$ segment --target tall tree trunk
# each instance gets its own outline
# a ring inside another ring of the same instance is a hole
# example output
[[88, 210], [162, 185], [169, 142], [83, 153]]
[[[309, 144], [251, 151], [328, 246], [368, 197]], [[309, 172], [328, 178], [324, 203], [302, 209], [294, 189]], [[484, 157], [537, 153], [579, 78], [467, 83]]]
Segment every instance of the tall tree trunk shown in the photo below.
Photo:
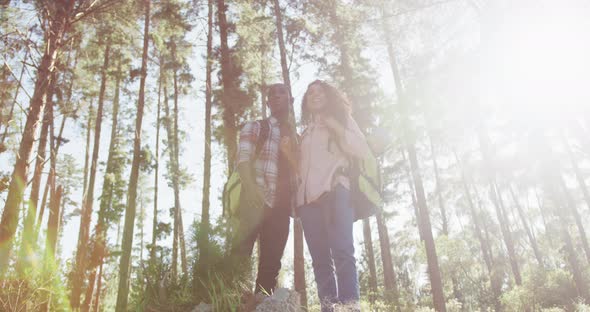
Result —
[[[490, 242], [489, 234], [487, 231], [487, 223], [481, 219], [480, 212], [477, 211], [470, 189], [464, 168], [456, 152], [453, 151], [454, 156], [461, 173], [461, 183], [467, 200], [469, 211], [473, 221], [474, 230], [480, 243], [480, 246], [485, 264], [488, 271], [488, 275], [490, 280], [490, 285], [493, 296], [494, 307], [495, 311], [502, 311], [502, 307], [500, 299], [502, 292], [502, 282], [500, 278], [498, 278], [497, 273], [494, 267], [493, 251]], [[478, 198], [477, 191], [475, 188], [476, 198]]]
[[101, 263], [99, 267], [99, 271], [98, 276], [96, 291], [96, 295], [94, 299], [93, 308], [93, 312], [99, 312], [100, 305], [100, 301], [102, 285], [102, 277], [103, 267], [103, 263]]
[[409, 189], [412, 202], [412, 206], [414, 210], [415, 218], [418, 229], [420, 241], [424, 241], [422, 230], [423, 227], [420, 224], [419, 210], [416, 198], [416, 194], [414, 186], [414, 182], [411, 175], [410, 170], [410, 166], [407, 159], [406, 153], [403, 148], [400, 151], [404, 164], [403, 169], [407, 184]]
[[[52, 182], [51, 182], [55, 174], [55, 166], [52, 166], [49, 174], [46, 181], [45, 185], [42, 199], [38, 216], [36, 221], [37, 226], [35, 235], [38, 236], [39, 231], [42, 221], [49, 191]], [[69, 114], [65, 112], [62, 112], [62, 119], [59, 132], [57, 137], [57, 141], [51, 148], [50, 153], [50, 157], [52, 157], [52, 161], [57, 158], [58, 151], [61, 145], [63, 133], [65, 126], [65, 124]], [[75, 79], [75, 71], [73, 71], [70, 82], [67, 92], [67, 97], [65, 102], [69, 105], [71, 102], [73, 92], [73, 88]], [[72, 68], [74, 69], [78, 67], [77, 66], [79, 58], [79, 54], [76, 54]], [[88, 156], [87, 154], [84, 162], [87, 162]], [[88, 148], [89, 144], [88, 141], [86, 147]], [[69, 64], [69, 61], [66, 63]], [[88, 153], [88, 149], [86, 150]]]
[[540, 267], [544, 267], [543, 259], [541, 254], [536, 240], [532, 233], [532, 230], [530, 226], [524, 213], [523, 209], [518, 200], [518, 198], [515, 193], [513, 188], [509, 185], [509, 191], [515, 206], [517, 209], [518, 215], [522, 223], [522, 225], [526, 233], [534, 253], [536, 259]]
[[51, 195], [49, 216], [47, 226], [46, 253], [48, 257], [46, 261], [47, 261], [51, 264], [55, 258], [55, 254], [57, 246], [57, 242], [59, 231], [60, 221], [60, 205], [62, 201], [63, 187], [59, 186], [55, 192]]
[[522, 285], [522, 279], [513, 240], [512, 234], [509, 228], [509, 221], [505, 212], [503, 202], [496, 183], [494, 166], [491, 156], [489, 140], [484, 129], [479, 129], [478, 133], [478, 137], [484, 165], [488, 169], [486, 175], [490, 189], [490, 198], [494, 206], [496, 214], [502, 234], [502, 237], [508, 253], [510, 265], [513, 273], [516, 285]]
[[182, 215], [182, 211], [180, 210], [178, 211], [179, 229], [179, 245], [181, 257], [181, 268], [184, 276], [187, 276], [188, 272], [187, 260], [186, 257], [186, 246], [184, 232], [184, 225]]
[[[175, 180], [174, 184], [175, 190], [175, 205], [178, 221], [178, 233], [181, 257], [181, 268], [184, 276], [188, 275], [188, 269], [186, 255], [186, 246], [184, 238], [184, 233], [182, 217], [182, 210], [180, 204], [180, 175], [179, 152], [180, 148], [178, 134], [178, 98], [179, 93], [178, 80], [178, 70], [175, 64], [173, 72], [174, 94], [174, 106], [173, 137], [174, 154], [171, 160], [173, 167], [173, 177]], [[176, 43], [172, 41], [172, 58], [176, 63]]]
[[121, 62], [119, 61], [115, 85], [115, 92], [113, 100], [112, 119], [109, 147], [104, 177], [103, 182], [101, 199], [99, 204], [98, 219], [95, 228], [95, 233], [93, 249], [90, 254], [93, 266], [89, 268], [92, 272], [89, 274], [88, 285], [85, 300], [82, 309], [85, 312], [90, 310], [93, 290], [97, 273], [97, 267], [102, 265], [107, 247], [107, 231], [110, 225], [107, 222], [107, 216], [112, 206], [114, 190], [114, 183], [109, 176], [115, 172], [115, 162], [114, 158], [118, 144], [118, 123], [121, 74]]
[[305, 268], [304, 249], [303, 230], [302, 225], [300, 220], [296, 219], [293, 226], [294, 236], [294, 286], [295, 290], [300, 294], [301, 305], [307, 312], [308, 305], [307, 292], [306, 288], [305, 273]]
[[81, 307], [81, 311], [86, 312], [90, 311], [94, 291], [94, 287], [96, 283], [97, 274], [96, 269], [93, 269], [89, 275], [88, 282], [84, 299], [84, 301]]
[[16, 265], [18, 273], [23, 273], [24, 269], [29, 266], [31, 257], [36, 249], [36, 235], [34, 235], [35, 221], [39, 199], [40, 187], [43, 168], [46, 162], [46, 152], [50, 121], [50, 112], [53, 108], [52, 96], [55, 83], [56, 74], [53, 71], [51, 82], [47, 92], [42, 124], [36, 158], [32, 181], [27, 214], [25, 218], [21, 240], [19, 260]]
[[440, 211], [441, 215], [442, 227], [442, 231], [443, 235], [447, 236], [449, 235], [447, 213], [442, 194], [442, 184], [441, 184], [436, 152], [434, 146], [431, 134], [429, 132], [428, 137], [431, 150], [433, 166], [434, 170], [436, 187], [436, 192], [439, 204]]
[[397, 97], [402, 109], [403, 127], [405, 134], [405, 147], [408, 152], [412, 176], [416, 193], [416, 197], [419, 216], [418, 222], [426, 250], [428, 269], [430, 280], [434, 307], [437, 312], [442, 312], [446, 311], [446, 305], [437, 254], [433, 236], [427, 204], [415, 147], [415, 140], [413, 136], [410, 132], [409, 116], [405, 115], [409, 112], [408, 107], [407, 99], [405, 99], [403, 87], [394, 51], [389, 36], [388, 28], [385, 21], [385, 12], [381, 12], [383, 32], [385, 37], [390, 64], [395, 84]]
[[397, 278], [396, 276], [391, 253], [391, 245], [388, 230], [384, 218], [383, 213], [378, 213], [376, 216], [379, 238], [383, 271], [384, 278], [385, 296], [386, 300], [392, 302], [396, 307], [396, 311], [401, 311], [399, 300], [399, 292], [397, 284]]
[[[590, 301], [590, 293], [585, 279], [583, 275], [583, 270], [578, 261], [578, 254], [576, 251], [569, 232], [570, 221], [565, 211], [572, 208], [567, 207], [563, 207], [563, 202], [567, 206], [569, 203], [568, 194], [555, 183], [559, 184], [561, 180], [561, 176], [557, 170], [551, 170], [550, 175], [544, 179], [546, 190], [557, 206], [554, 209], [554, 214], [559, 220], [559, 227], [561, 232], [564, 245], [563, 250], [571, 271], [577, 291], [577, 295], [587, 301]], [[549, 168], [554, 169], [550, 164]]]
[[237, 91], [237, 86], [235, 81], [236, 77], [234, 75], [230, 51], [228, 45], [228, 30], [229, 26], [226, 17], [227, 7], [224, 0], [216, 0], [217, 6], [218, 23], [220, 32], [221, 71], [221, 77], [223, 88], [223, 93], [221, 99], [223, 110], [224, 132], [224, 141], [227, 150], [228, 172], [234, 164], [237, 150], [237, 131], [236, 118], [233, 106], [233, 99]]
[[149, 38], [150, 8], [151, 0], [144, 0], [145, 6], [145, 17], [142, 60], [140, 85], [135, 127], [133, 156], [125, 217], [125, 223], [123, 232], [122, 253], [120, 260], [119, 271], [119, 281], [116, 308], [116, 312], [123, 312], [127, 311], [129, 284], [130, 264], [133, 239], [134, 224], [136, 211], [137, 186], [138, 182], [141, 153], [141, 134], [145, 100], [145, 85], [147, 73], [147, 69]]
[[88, 112], [87, 129], [86, 143], [85, 156], [83, 178], [83, 198], [86, 197], [88, 182], [89, 169], [90, 165], [90, 153], [92, 126], [92, 118], [94, 117], [93, 104], [93, 99], [89, 104]]
[[[209, 216], [210, 201], [211, 173], [211, 133], [212, 87], [213, 44], [213, 0], [208, 0], [208, 20], [206, 70], [205, 101], [205, 117], [204, 152], [203, 177], [202, 202], [200, 229], [198, 240], [199, 255], [197, 268], [199, 273], [203, 275], [208, 265], [209, 247], [210, 215]], [[196, 284], [197, 282], [197, 274], [195, 274], [194, 279]], [[198, 289], [197, 283], [193, 289]]]
[[80, 304], [80, 298], [86, 272], [87, 260], [87, 250], [89, 237], [90, 227], [94, 198], [94, 190], [99, 152], [103, 110], [107, 79], [107, 73], [109, 65], [110, 55], [110, 44], [107, 42], [104, 53], [104, 59], [101, 74], [101, 83], [98, 100], [97, 114], [95, 123], [94, 138], [94, 143], [87, 190], [83, 202], [77, 248], [72, 285], [71, 304], [73, 310], [79, 309]]
[[159, 161], [160, 149], [159, 145], [160, 141], [160, 122], [161, 102], [162, 80], [162, 64], [159, 69], [160, 72], [158, 80], [158, 91], [156, 125], [156, 137], [155, 160], [155, 166], [154, 189], [154, 193], [153, 202], [154, 206], [153, 211], [152, 234], [152, 244], [150, 252], [150, 264], [154, 270], [156, 266], [156, 248], [157, 238], [158, 216], [158, 189], [159, 167]]
[[491, 249], [489, 242], [483, 235], [482, 230], [484, 227], [480, 219], [479, 215], [477, 211], [468, 185], [466, 176], [465, 171], [458, 156], [456, 152], [453, 151], [457, 165], [460, 167], [461, 177], [461, 183], [467, 202], [468, 209], [472, 219], [474, 230], [479, 241], [482, 254], [486, 267], [491, 278], [493, 267]]
[[[54, 272], [58, 269], [55, 260], [55, 255], [59, 231], [60, 219], [60, 204], [62, 200], [62, 196], [63, 190], [62, 186], [59, 186], [56, 191], [54, 187], [50, 196], [49, 211], [49, 216], [47, 224], [47, 233], [45, 250], [44, 267], [44, 272]], [[47, 301], [40, 306], [39, 310], [42, 312], [49, 312], [51, 307], [50, 305], [52, 294], [50, 293]]]
[[173, 122], [168, 102], [168, 95], [166, 82], [164, 82], [164, 118], [165, 122], [164, 123], [167, 135], [168, 149], [170, 168], [171, 174], [170, 174], [172, 182], [174, 197], [173, 222], [173, 235], [172, 258], [172, 275], [175, 280], [177, 277], [178, 261], [179, 233], [180, 225], [179, 208], [180, 204], [179, 195], [179, 190], [175, 160], [175, 149], [176, 147], [174, 143]]
[[[57, 157], [58, 152], [61, 145], [61, 141], [66, 121], [68, 118], [68, 116], [63, 114], [59, 132], [57, 137], [57, 141], [51, 144], [50, 151], [50, 159], [52, 163], [45, 185], [43, 195], [39, 212], [37, 217], [35, 235], [37, 238], [40, 229], [48, 196], [49, 190], [52, 186], [53, 181], [55, 176], [55, 161]], [[55, 137], [52, 130], [51, 135]], [[54, 121], [52, 117], [52, 125]]]
[[363, 219], [363, 232], [365, 248], [365, 252], [367, 256], [367, 258], [369, 269], [369, 302], [374, 303], [376, 298], [377, 292], [377, 277], [376, 268], [375, 257], [372, 238], [371, 228], [369, 219]]
[[[442, 225], [442, 234], [447, 237], [449, 236], [448, 218], [446, 209], [442, 193], [442, 186], [437, 159], [437, 155], [432, 138], [431, 131], [428, 131], [428, 137], [430, 146], [434, 172], [435, 176], [436, 190], [441, 215]], [[454, 297], [461, 303], [464, 304], [464, 300], [459, 287], [459, 283], [454, 272], [450, 272], [453, 292]]]
[[55, 63], [58, 53], [61, 48], [63, 36], [68, 25], [67, 13], [70, 8], [63, 8], [63, 12], [60, 12], [55, 18], [45, 33], [43, 55], [38, 67], [33, 96], [32, 95], [23, 133], [16, 158], [0, 223], [0, 280], [3, 276], [8, 266], [12, 249], [13, 241], [17, 226], [18, 221], [19, 209], [23, 200], [24, 189], [25, 189], [29, 171], [29, 160], [31, 155], [36, 133], [40, 118], [45, 106], [45, 96], [51, 80], [52, 73], [55, 69]]
[[410, 142], [407, 146], [412, 174], [415, 186], [420, 219], [419, 224], [422, 225], [422, 230], [427, 258], [428, 269], [431, 285], [434, 307], [437, 312], [442, 312], [446, 311], [446, 304], [443, 291], [443, 287], [435, 244], [433, 236], [427, 204], [421, 176], [419, 172], [419, 167], [414, 142]]
[[[307, 309], [307, 295], [305, 277], [305, 270], [303, 238], [303, 231], [300, 222], [295, 221], [293, 226], [294, 242], [294, 288], [301, 296], [301, 303], [304, 308]], [[290, 98], [292, 95], [290, 77], [287, 61], [286, 50], [284, 39], [283, 28], [282, 13], [279, 0], [273, 0], [273, 4], [275, 16], [275, 21], [277, 32], [277, 39], [279, 48], [281, 68], [283, 83], [287, 88]], [[290, 129], [292, 133], [296, 133], [295, 124], [295, 117], [293, 105], [290, 105], [290, 112], [288, 120]], [[292, 139], [293, 143], [297, 144], [297, 140], [294, 136]]]

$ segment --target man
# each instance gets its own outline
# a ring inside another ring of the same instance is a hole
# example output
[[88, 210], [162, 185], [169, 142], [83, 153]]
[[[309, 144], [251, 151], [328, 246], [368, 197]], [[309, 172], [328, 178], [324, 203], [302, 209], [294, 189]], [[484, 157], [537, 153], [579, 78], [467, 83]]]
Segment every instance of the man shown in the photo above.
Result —
[[295, 184], [295, 172], [289, 168], [289, 159], [293, 156], [281, 151], [281, 144], [293, 138], [294, 134], [289, 123], [289, 115], [292, 99], [286, 86], [282, 84], [274, 84], [269, 87], [267, 104], [271, 112], [271, 117], [258, 121], [248, 123], [241, 129], [237, 161], [237, 167], [242, 183], [240, 206], [237, 213], [239, 224], [232, 248], [233, 258], [245, 265], [249, 265], [254, 243], [259, 238], [260, 256], [257, 275], [255, 292], [271, 294], [275, 289], [281, 264], [281, 260], [288, 237], [291, 211], [294, 207]]

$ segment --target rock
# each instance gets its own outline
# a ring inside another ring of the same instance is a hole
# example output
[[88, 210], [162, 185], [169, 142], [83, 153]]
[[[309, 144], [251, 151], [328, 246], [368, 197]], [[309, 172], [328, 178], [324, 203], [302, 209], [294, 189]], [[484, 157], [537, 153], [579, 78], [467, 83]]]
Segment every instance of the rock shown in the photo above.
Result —
[[300, 298], [299, 294], [295, 291], [283, 288], [279, 288], [274, 292], [272, 296], [267, 297], [256, 307], [255, 312], [304, 312], [300, 304]]
[[194, 308], [191, 312], [213, 312], [213, 308], [212, 305], [203, 303], [200, 303], [199, 305]]

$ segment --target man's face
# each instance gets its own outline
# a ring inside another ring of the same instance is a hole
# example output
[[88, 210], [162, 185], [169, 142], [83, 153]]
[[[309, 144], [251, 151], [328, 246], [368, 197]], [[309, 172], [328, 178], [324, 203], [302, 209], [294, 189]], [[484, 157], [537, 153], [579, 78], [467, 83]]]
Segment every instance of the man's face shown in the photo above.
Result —
[[286, 87], [282, 85], [275, 85], [270, 88], [269, 92], [268, 101], [268, 105], [270, 109], [273, 116], [278, 116], [283, 114], [288, 111], [289, 103], [290, 101], [288, 91]]

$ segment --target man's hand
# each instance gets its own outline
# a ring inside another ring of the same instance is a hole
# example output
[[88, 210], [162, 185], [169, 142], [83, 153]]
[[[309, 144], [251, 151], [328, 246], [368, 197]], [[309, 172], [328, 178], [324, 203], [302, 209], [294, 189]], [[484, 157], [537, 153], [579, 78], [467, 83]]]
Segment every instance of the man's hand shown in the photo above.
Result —
[[280, 150], [287, 159], [288, 161], [292, 171], [295, 172], [297, 171], [298, 167], [297, 161], [297, 157], [291, 142], [292, 142], [290, 138], [286, 136], [285, 136], [281, 138], [280, 145]]

